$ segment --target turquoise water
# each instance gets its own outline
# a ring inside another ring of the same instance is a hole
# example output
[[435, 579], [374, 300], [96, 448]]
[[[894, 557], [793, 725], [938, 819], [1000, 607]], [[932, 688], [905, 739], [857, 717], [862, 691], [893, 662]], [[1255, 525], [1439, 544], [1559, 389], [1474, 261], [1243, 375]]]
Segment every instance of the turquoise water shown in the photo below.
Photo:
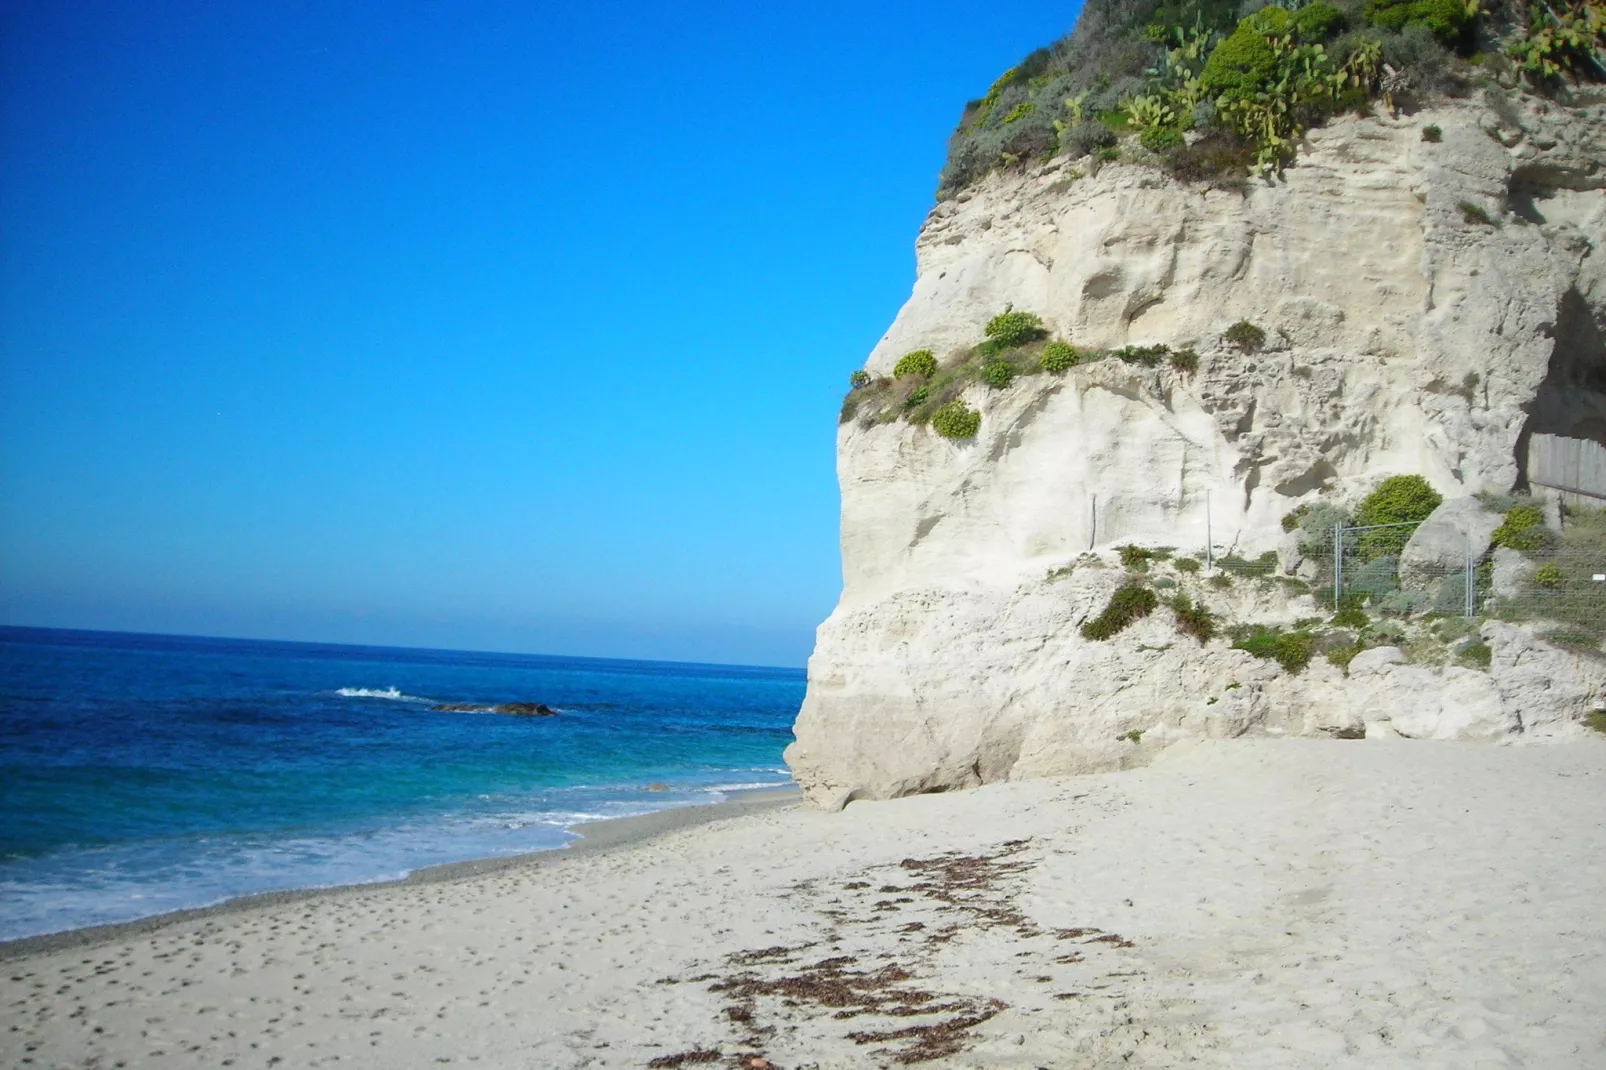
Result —
[[[255, 892], [397, 878], [424, 865], [561, 847], [575, 822], [721, 800], [732, 790], [790, 783], [780, 757], [805, 686], [798, 670], [0, 628], [0, 939], [130, 919]], [[544, 718], [432, 711], [434, 703], [487, 704], [541, 701], [559, 712]]]

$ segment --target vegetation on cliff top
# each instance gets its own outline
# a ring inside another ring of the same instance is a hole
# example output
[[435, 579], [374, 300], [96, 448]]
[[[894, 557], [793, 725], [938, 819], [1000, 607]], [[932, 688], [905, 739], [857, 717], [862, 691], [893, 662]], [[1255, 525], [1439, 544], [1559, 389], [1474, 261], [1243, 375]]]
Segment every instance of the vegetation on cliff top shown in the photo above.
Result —
[[1109, 159], [1127, 152], [1152, 159], [1186, 180], [1241, 178], [1252, 168], [1279, 169], [1291, 160], [1302, 132], [1336, 112], [1365, 109], [1376, 101], [1393, 110], [1406, 96], [1465, 92], [1479, 83], [1556, 93], [1579, 81], [1606, 81], [1606, 0], [1568, 0], [1530, 4], [1520, 0], [1281, 0], [1270, 6], [1259, 0], [1088, 0], [1073, 32], [1005, 71], [982, 96], [964, 107], [937, 190], [945, 199], [993, 170], [1021, 167], [1062, 154]]

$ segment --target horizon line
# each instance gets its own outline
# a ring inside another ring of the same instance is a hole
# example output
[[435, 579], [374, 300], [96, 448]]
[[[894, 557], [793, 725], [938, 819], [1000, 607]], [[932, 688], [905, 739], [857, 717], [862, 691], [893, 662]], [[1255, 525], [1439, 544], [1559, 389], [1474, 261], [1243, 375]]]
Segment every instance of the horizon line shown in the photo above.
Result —
[[10, 632], [43, 632], [82, 635], [115, 636], [193, 641], [245, 642], [286, 646], [319, 647], [360, 650], [447, 654], [477, 654], [511, 658], [541, 658], [614, 663], [685, 666], [720, 669], [762, 669], [806, 673], [807, 666], [770, 665], [757, 663], [682, 661], [671, 660], [485, 650], [461, 648], [347, 643], [300, 639], [284, 639], [234, 635], [209, 635], [105, 629], [75, 628], [19, 624], [0, 624], [0, 636]]

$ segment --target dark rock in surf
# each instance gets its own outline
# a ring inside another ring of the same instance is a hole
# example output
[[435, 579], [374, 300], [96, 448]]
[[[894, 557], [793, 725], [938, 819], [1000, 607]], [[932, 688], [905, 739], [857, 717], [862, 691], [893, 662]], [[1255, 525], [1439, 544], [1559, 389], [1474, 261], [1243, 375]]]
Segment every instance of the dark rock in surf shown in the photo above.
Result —
[[517, 716], [555, 716], [555, 711], [541, 703], [509, 703], [496, 705], [490, 708], [492, 712]]
[[556, 711], [541, 703], [524, 703], [520, 702], [490, 705], [472, 704], [439, 704], [431, 707], [432, 711], [447, 712], [485, 712], [516, 716], [531, 716], [535, 717], [556, 716]]

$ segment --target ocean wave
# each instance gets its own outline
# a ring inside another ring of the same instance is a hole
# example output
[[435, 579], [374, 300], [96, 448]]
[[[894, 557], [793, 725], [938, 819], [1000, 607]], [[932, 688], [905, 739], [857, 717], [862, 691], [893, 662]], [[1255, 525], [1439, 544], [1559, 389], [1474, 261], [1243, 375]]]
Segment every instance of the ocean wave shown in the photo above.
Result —
[[794, 783], [791, 779], [759, 782], [721, 784], [701, 787], [699, 790], [706, 793], [715, 793], [788, 787]]
[[342, 687], [338, 689], [335, 693], [343, 697], [354, 698], [371, 698], [424, 703], [434, 701], [427, 698], [405, 694], [395, 687], [380, 689]]

